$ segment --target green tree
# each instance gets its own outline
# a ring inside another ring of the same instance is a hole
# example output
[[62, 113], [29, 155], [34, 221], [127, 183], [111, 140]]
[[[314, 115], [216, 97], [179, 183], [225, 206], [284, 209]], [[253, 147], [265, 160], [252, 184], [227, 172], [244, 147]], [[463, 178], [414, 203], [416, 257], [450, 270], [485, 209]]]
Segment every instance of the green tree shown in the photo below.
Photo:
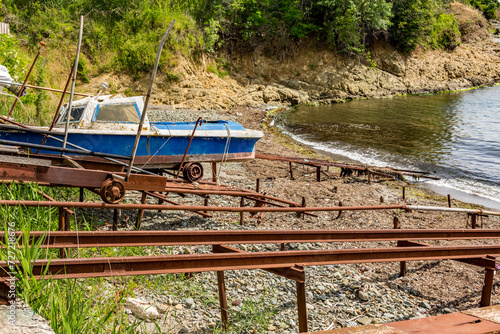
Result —
[[318, 2], [325, 12], [325, 24], [327, 40], [331, 43], [335, 43], [343, 50], [358, 53], [364, 53], [367, 31], [386, 30], [390, 25], [391, 12], [392, 4], [384, 0], [324, 0]]
[[497, 0], [470, 0], [469, 3], [475, 7], [481, 10], [484, 14], [484, 15], [488, 20], [497, 18], [496, 17], [496, 12], [500, 5], [500, 2]]
[[436, 48], [443, 47], [452, 47], [458, 43], [460, 34], [458, 28], [455, 18], [452, 14], [446, 14], [444, 10], [444, 4], [439, 0], [393, 0], [393, 23], [390, 30], [391, 38], [398, 49], [404, 52], [408, 52], [414, 50], [418, 45], [429, 46]]

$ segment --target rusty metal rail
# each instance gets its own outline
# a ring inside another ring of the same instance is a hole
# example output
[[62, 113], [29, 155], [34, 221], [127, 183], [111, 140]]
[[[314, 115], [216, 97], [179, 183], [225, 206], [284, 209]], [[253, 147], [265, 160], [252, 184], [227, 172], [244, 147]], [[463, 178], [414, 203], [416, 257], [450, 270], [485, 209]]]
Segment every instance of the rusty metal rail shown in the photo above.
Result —
[[482, 215], [491, 215], [500, 216], [500, 212], [477, 209], [468, 209], [437, 207], [426, 207], [407, 205], [389, 205], [367, 206], [343, 206], [321, 207], [230, 207], [208, 206], [173, 205], [147, 204], [114, 204], [90, 202], [72, 202], [60, 201], [56, 202], [40, 201], [4, 200], [0, 200], [0, 206], [48, 207], [62, 207], [85, 208], [110, 209], [131, 209], [138, 210], [142, 209], [149, 210], [182, 211], [208, 211], [231, 212], [253, 212], [257, 213], [262, 212], [294, 212], [298, 213], [309, 212], [355, 211], [382, 210], [411, 210], [434, 211], [468, 213]]
[[[351, 170], [365, 173], [369, 175], [377, 175], [382, 177], [395, 178], [399, 174], [420, 178], [425, 178], [437, 180], [440, 179], [428, 175], [429, 173], [418, 171], [402, 170], [391, 168], [387, 171], [388, 168], [383, 168], [371, 166], [361, 166], [324, 160], [311, 158], [304, 158], [284, 157], [280, 156], [256, 153], [255, 158], [258, 159], [277, 161], [289, 162], [290, 166], [290, 173], [293, 180], [293, 173], [291, 165], [293, 163], [311, 166], [317, 168], [317, 179], [319, 182], [321, 167], [337, 167], [346, 170]], [[385, 170], [383, 172], [375, 169]]]
[[[31, 263], [34, 275], [38, 278], [47, 268], [47, 276], [55, 279], [121, 276], [178, 273], [251, 269], [260, 269], [293, 267], [297, 264], [308, 266], [376, 262], [389, 262], [402, 261], [480, 258], [490, 255], [500, 255], [500, 245], [482, 245], [478, 246], [443, 246], [353, 249], [296, 251], [257, 252], [243, 253], [152, 256], [111, 257], [67, 259], [37, 260]], [[9, 268], [7, 262], [1, 261], [0, 267], [6, 270], [0, 271], [0, 277], [8, 277]], [[20, 267], [20, 263], [15, 263]]]
[[[384, 230], [256, 230], [208, 231], [69, 231], [31, 232], [29, 244], [37, 241], [41, 238], [45, 240], [42, 248], [66, 248], [107, 247], [195, 245], [233, 244], [290, 243], [327, 242], [360, 242], [414, 240], [463, 240], [500, 239], [500, 229], [491, 230], [451, 229], [426, 230], [404, 229], [386, 229]], [[17, 231], [16, 236], [22, 246], [23, 233]]]

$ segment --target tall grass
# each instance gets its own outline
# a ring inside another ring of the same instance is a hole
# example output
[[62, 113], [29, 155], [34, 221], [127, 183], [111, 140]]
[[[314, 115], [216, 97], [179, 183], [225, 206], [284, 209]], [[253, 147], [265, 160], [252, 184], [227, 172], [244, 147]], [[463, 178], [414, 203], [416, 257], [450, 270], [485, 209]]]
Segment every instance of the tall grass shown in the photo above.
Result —
[[[42, 238], [35, 242], [30, 243], [29, 238], [30, 230], [48, 231], [57, 229], [57, 221], [58, 217], [56, 209], [46, 208], [8, 207], [2, 205], [0, 209], [0, 221], [4, 227], [5, 237], [0, 250], [0, 260], [5, 261], [9, 260], [9, 250], [14, 250], [16, 265], [13, 271], [16, 279], [17, 297], [25, 302], [38, 314], [47, 319], [56, 333], [138, 333], [143, 322], [134, 321], [130, 322], [122, 307], [125, 295], [119, 285], [116, 287], [103, 278], [72, 280], [66, 279], [54, 280], [48, 275], [45, 267], [39, 278], [33, 274], [33, 262], [39, 259], [46, 259], [51, 260], [57, 257], [58, 251], [43, 249], [42, 245], [46, 241]], [[0, 199], [44, 200], [38, 192], [41, 188], [36, 184], [13, 184], [0, 184]], [[75, 196], [74, 191], [49, 188], [43, 190], [53, 196], [67, 199]], [[9, 238], [8, 225], [13, 230], [22, 232], [23, 238], [15, 241]]]

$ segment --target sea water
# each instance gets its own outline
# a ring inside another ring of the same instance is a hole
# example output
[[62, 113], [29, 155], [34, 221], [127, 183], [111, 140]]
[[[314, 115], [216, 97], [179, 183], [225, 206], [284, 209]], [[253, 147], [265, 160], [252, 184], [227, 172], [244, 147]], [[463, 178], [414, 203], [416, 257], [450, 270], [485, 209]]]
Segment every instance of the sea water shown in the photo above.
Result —
[[289, 136], [317, 151], [329, 155], [338, 160], [365, 164], [423, 171], [441, 180], [430, 180], [420, 179], [420, 183], [444, 195], [451, 194], [453, 198], [484, 205], [490, 208], [500, 209], [500, 86], [465, 91], [427, 95], [418, 95], [379, 99], [356, 100], [343, 103], [321, 106], [300, 106], [290, 111], [278, 125]]

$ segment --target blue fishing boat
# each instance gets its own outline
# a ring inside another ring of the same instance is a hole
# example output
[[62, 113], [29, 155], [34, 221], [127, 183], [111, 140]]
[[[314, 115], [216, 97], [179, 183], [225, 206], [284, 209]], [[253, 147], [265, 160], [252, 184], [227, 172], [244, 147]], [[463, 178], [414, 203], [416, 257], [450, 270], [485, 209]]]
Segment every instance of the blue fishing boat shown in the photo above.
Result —
[[[143, 97], [123, 97], [119, 95], [103, 95], [105, 96], [89, 97], [72, 102], [70, 113], [67, 107], [63, 107], [53, 129], [49, 132], [47, 127], [35, 127], [25, 128], [4, 125], [0, 127], [0, 142], [5, 144], [22, 143], [35, 148], [43, 143], [38, 149], [38, 154], [54, 154], [55, 148], [63, 148], [62, 140], [65, 134], [65, 125], [69, 113], [68, 149], [63, 152], [74, 157], [85, 155], [82, 150], [92, 152], [104, 157], [129, 157], [132, 153], [144, 105]], [[149, 122], [147, 114], [142, 129], [134, 165], [146, 170], [171, 169], [184, 162], [198, 165], [202, 162], [219, 162], [248, 160], [255, 158], [255, 144], [264, 134], [260, 131], [245, 129], [241, 124], [229, 121], [208, 121], [197, 125], [198, 122]], [[79, 149], [72, 152], [71, 147]]]

